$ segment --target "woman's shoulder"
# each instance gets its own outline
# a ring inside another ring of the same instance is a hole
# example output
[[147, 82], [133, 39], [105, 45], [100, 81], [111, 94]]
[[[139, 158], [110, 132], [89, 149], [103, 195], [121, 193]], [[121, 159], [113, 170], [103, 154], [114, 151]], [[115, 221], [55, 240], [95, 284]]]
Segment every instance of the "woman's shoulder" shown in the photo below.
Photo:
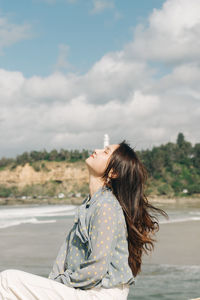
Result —
[[110, 203], [114, 205], [114, 206], [118, 206], [117, 205], [118, 200], [117, 199], [110, 188], [106, 187], [104, 187], [103, 189], [102, 187], [101, 193], [99, 195], [99, 200], [102, 200], [98, 202], [101, 202], [102, 204], [105, 203]]
[[108, 207], [109, 207], [112, 212], [116, 212], [117, 214], [122, 213], [122, 208], [118, 200], [110, 188], [104, 188], [100, 194], [98, 198], [97, 205], [97, 207], [103, 207], [101, 208]]
[[[121, 224], [125, 229], [126, 231], [126, 224], [124, 215], [123, 210], [118, 200], [114, 194], [113, 193], [111, 189], [107, 189], [101, 196], [102, 197], [100, 201], [102, 208], [103, 206], [103, 212], [105, 208], [105, 212], [106, 214], [108, 209], [109, 211], [109, 213], [112, 218], [116, 223], [117, 221], [118, 226]], [[119, 230], [122, 230], [122, 227], [120, 227], [121, 229]]]

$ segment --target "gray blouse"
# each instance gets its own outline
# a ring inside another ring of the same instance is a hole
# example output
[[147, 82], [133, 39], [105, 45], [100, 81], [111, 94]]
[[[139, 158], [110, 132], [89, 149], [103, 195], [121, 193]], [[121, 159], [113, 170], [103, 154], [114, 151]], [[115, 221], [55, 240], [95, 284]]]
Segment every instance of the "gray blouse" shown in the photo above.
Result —
[[95, 287], [111, 288], [117, 285], [122, 284], [130, 285], [135, 283], [135, 279], [129, 266], [128, 261], [128, 250], [127, 231], [125, 219], [122, 208], [110, 188], [104, 186], [97, 190], [92, 197], [88, 196], [81, 205], [77, 207], [74, 220], [74, 225], [65, 239], [59, 251], [48, 278], [75, 288], [88, 289]]

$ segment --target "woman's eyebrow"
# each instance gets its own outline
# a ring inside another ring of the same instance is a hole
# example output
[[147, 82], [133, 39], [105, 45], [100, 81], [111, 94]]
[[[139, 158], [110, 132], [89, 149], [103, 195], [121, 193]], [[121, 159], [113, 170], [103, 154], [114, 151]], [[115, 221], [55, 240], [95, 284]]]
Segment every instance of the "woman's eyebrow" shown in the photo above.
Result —
[[111, 150], [108, 146], [104, 147], [110, 151]]

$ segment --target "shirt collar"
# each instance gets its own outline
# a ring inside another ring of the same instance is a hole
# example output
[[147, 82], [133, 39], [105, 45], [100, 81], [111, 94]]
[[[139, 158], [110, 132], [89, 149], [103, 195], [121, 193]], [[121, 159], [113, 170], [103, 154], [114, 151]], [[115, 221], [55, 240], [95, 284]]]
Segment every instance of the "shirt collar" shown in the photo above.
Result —
[[96, 198], [106, 190], [110, 190], [110, 188], [106, 186], [101, 186], [103, 187], [98, 188], [96, 192], [94, 193], [92, 197], [91, 196], [89, 193], [85, 204], [88, 204], [92, 202], [92, 200]]

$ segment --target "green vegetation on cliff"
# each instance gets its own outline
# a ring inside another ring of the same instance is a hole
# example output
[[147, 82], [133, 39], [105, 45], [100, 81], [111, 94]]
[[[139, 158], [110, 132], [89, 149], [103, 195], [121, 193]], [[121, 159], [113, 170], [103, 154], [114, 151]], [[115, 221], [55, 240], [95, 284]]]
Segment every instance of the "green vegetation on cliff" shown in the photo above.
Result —
[[82, 161], [85, 160], [89, 155], [89, 151], [84, 149], [82, 151], [76, 150], [68, 150], [60, 149], [60, 152], [55, 149], [54, 149], [49, 152], [48, 153], [45, 149], [41, 151], [37, 151], [25, 152], [20, 155], [19, 156], [18, 154], [16, 158], [10, 158], [2, 157], [0, 160], [0, 170], [4, 170], [3, 169], [10, 164], [11, 168], [15, 168], [19, 165], [24, 165], [28, 163], [33, 166], [33, 168], [38, 172], [41, 168], [45, 168], [45, 164], [41, 165], [36, 163], [36, 162], [45, 161], [54, 161], [61, 162], [59, 161], [72, 162]]
[[[171, 197], [176, 196], [184, 196], [184, 197], [193, 195], [198, 196], [200, 195], [200, 143], [198, 143], [193, 146], [190, 142], [186, 141], [183, 134], [179, 133], [177, 137], [176, 143], [167, 142], [169, 143], [155, 147], [146, 150], [136, 151], [138, 155], [146, 167], [149, 175], [146, 190], [147, 195], [155, 195]], [[58, 151], [54, 149], [48, 153], [46, 150], [38, 151], [25, 152], [15, 158], [6, 158], [4, 157], [0, 159], [0, 171], [6, 170], [4, 169], [8, 167], [10, 171], [15, 170], [18, 165], [24, 166], [27, 162], [32, 166], [35, 171], [40, 172], [40, 171], [49, 172], [49, 168], [46, 166], [46, 162], [55, 162], [71, 163], [74, 167], [83, 169], [86, 166], [82, 163], [88, 157], [91, 150], [72, 150], [70, 151], [62, 149]], [[63, 191], [64, 186], [58, 181], [56, 182], [51, 181], [51, 182], [44, 184], [37, 184], [25, 187], [20, 192], [16, 186], [10, 186], [0, 185], [0, 197], [7, 197], [10, 195], [32, 195], [36, 194], [52, 196], [57, 193]], [[74, 182], [74, 193], [80, 192], [86, 195], [87, 191], [87, 186], [85, 180], [82, 187]]]
[[200, 194], [200, 143], [194, 145], [194, 148], [191, 143], [185, 140], [183, 134], [179, 133], [175, 144], [170, 142], [164, 145], [161, 145], [157, 147], [153, 147], [152, 150], [145, 150], [137, 152], [147, 169], [149, 174], [148, 190], [150, 194], [151, 193], [159, 195], [178, 196], [183, 196], [196, 194]]

